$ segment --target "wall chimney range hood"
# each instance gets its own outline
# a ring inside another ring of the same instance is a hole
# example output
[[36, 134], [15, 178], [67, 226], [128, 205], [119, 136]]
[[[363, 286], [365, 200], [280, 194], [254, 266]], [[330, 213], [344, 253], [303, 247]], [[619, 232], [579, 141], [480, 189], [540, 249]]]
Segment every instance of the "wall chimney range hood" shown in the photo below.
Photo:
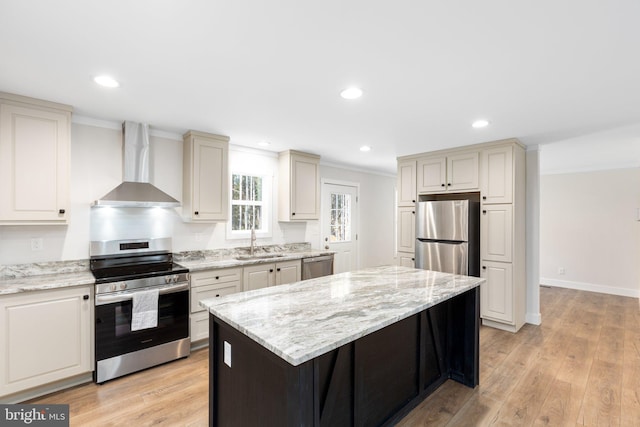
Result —
[[101, 198], [92, 203], [93, 207], [107, 206], [118, 207], [180, 207], [180, 202], [156, 187], [149, 183], [149, 130], [147, 124], [125, 121], [123, 125], [123, 182], [118, 186]]

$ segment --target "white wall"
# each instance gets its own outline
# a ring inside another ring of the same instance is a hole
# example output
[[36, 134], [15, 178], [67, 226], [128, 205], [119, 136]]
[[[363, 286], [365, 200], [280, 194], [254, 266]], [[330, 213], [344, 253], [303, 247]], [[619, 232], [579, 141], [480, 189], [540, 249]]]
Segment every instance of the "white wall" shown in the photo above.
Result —
[[542, 284], [582, 289], [613, 294], [640, 297], [640, 277], [638, 271], [640, 256], [638, 209], [640, 205], [640, 168], [632, 168], [561, 174], [543, 175], [540, 181], [541, 207], [540, 228], [540, 275]]
[[[380, 175], [345, 169], [331, 165], [321, 164], [320, 172], [322, 178], [340, 181], [359, 183], [359, 255], [359, 267], [364, 268], [374, 266], [395, 264], [395, 226], [394, 222], [395, 208], [395, 190], [396, 180], [395, 176]], [[321, 245], [319, 231], [317, 237], [317, 245]]]
[[640, 297], [640, 124], [613, 129], [541, 146], [540, 155], [540, 283], [548, 285], [566, 287], [613, 294]]
[[[174, 251], [224, 248], [249, 245], [248, 239], [226, 239], [226, 223], [206, 224], [183, 223], [178, 209], [90, 208], [90, 203], [110, 191], [122, 181], [121, 126], [117, 123], [100, 121], [74, 116], [71, 137], [71, 159], [70, 218], [68, 226], [0, 226], [0, 264], [12, 264], [81, 259], [87, 259], [90, 240], [144, 237], [173, 237]], [[375, 213], [361, 220], [361, 267], [393, 262], [393, 218], [394, 178], [333, 167], [322, 166], [321, 177], [350, 180], [360, 184], [362, 208]], [[258, 239], [259, 245], [311, 241], [314, 248], [319, 248], [319, 221], [303, 223], [280, 223], [276, 221], [277, 193], [277, 154], [261, 150], [254, 150], [231, 145], [229, 159], [231, 171], [257, 172], [272, 175], [274, 193], [272, 221], [273, 232], [271, 237]], [[178, 135], [155, 132], [152, 127], [150, 146], [150, 182], [180, 201], [182, 197], [182, 138]], [[31, 251], [31, 238], [43, 238], [44, 250], [35, 252]]]

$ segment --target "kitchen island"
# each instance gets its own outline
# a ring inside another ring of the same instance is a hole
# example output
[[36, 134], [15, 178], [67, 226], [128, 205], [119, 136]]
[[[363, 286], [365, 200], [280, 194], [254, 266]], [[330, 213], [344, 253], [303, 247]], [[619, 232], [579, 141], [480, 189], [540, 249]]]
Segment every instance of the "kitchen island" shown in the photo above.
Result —
[[472, 388], [478, 384], [479, 286], [484, 279], [395, 266], [373, 268], [201, 301], [210, 311], [210, 368], [209, 423], [213, 426], [242, 426], [263, 425], [286, 426], [373, 426], [393, 424], [450, 377]]

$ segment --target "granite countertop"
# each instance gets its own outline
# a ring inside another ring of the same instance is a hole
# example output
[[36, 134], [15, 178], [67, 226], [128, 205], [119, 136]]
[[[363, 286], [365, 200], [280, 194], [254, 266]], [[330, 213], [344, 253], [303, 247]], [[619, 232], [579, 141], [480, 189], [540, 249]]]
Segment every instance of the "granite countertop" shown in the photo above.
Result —
[[[7, 265], [0, 265], [0, 296], [24, 292], [54, 289], [74, 286], [91, 285], [95, 283], [95, 279], [89, 268], [89, 260], [75, 260], [71, 261], [48, 262], [27, 264]], [[248, 265], [294, 260], [307, 257], [334, 254], [332, 251], [324, 251], [312, 250], [310, 244], [306, 242], [278, 245], [259, 246], [255, 248], [255, 255], [276, 255], [278, 257], [246, 260], [237, 260], [236, 256], [248, 254], [249, 248], [235, 248], [215, 250], [179, 252], [174, 254], [174, 261], [193, 272], [201, 270], [231, 267], [240, 267]]]
[[92, 285], [95, 283], [95, 279], [89, 268], [89, 264], [88, 260], [77, 260], [73, 261], [50, 262], [44, 263], [23, 264], [8, 266], [1, 266], [0, 285], [0, 296], [32, 291], [47, 290], [75, 286]]
[[203, 300], [199, 303], [217, 317], [291, 364], [295, 366], [410, 316], [480, 285], [485, 279], [396, 266], [382, 266], [329, 276], [215, 298]]
[[[177, 263], [193, 272], [204, 270], [221, 268], [240, 267], [250, 265], [297, 260], [304, 258], [326, 255], [331, 255], [336, 252], [330, 251], [326, 251], [306, 249], [302, 251], [286, 252], [260, 253], [266, 258], [246, 259], [237, 259], [233, 256], [205, 256], [195, 259], [188, 259], [178, 260]], [[269, 257], [269, 254], [274, 255], [273, 257]]]

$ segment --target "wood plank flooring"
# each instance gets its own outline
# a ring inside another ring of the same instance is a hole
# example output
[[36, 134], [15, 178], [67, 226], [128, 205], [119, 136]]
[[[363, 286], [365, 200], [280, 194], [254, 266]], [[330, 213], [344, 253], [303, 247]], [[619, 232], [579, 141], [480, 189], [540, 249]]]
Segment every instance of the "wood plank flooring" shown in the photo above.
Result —
[[[525, 325], [518, 334], [482, 327], [480, 339], [480, 385], [473, 390], [449, 380], [398, 424], [403, 427], [416, 426], [640, 426], [640, 307], [638, 299], [557, 288], [541, 288], [541, 306], [543, 321], [541, 326]], [[71, 426], [121, 426], [125, 425], [206, 426], [208, 421], [208, 349], [193, 352], [189, 358], [124, 377], [101, 385], [87, 384], [34, 400], [28, 403], [65, 403], [70, 405]]]

